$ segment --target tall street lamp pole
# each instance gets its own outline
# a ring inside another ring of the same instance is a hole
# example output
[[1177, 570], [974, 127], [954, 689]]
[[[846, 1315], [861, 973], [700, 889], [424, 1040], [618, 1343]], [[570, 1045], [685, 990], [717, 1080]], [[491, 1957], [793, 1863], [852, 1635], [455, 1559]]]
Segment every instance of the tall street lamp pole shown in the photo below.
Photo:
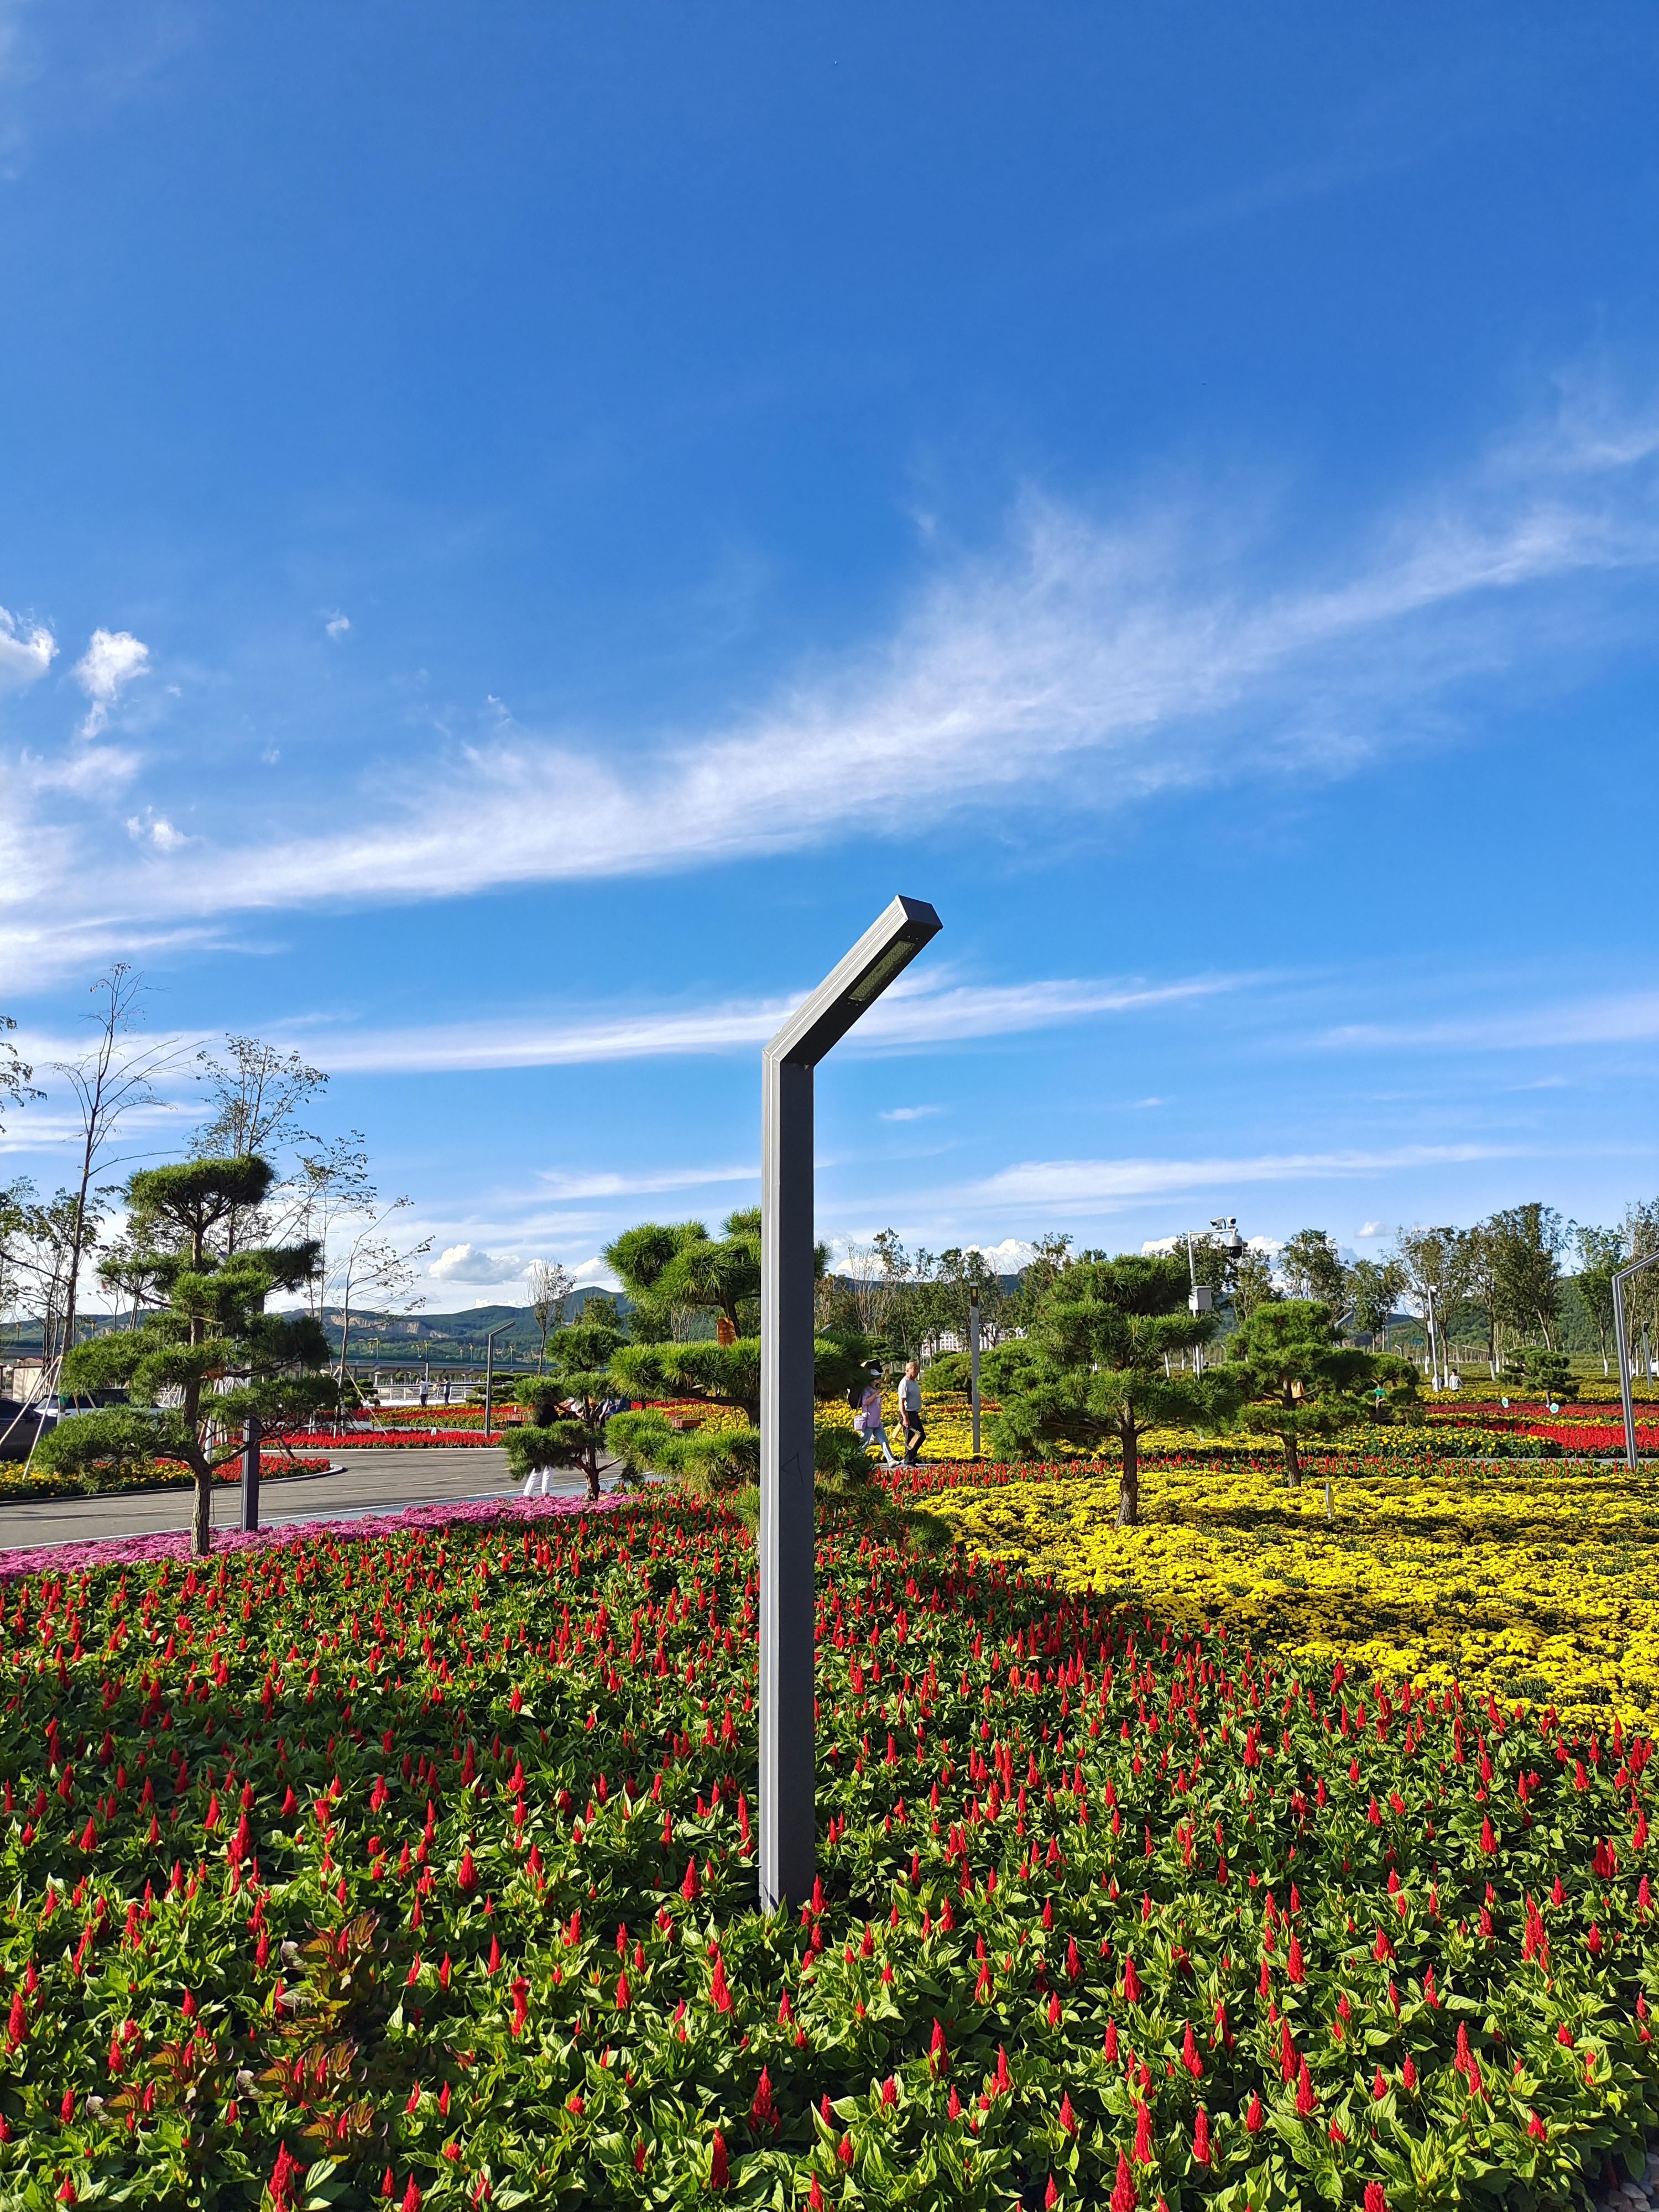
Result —
[[970, 1405], [971, 1419], [971, 1450], [973, 1458], [976, 1462], [981, 1455], [981, 1309], [976, 1298], [970, 1303], [969, 1316]]
[[494, 1370], [494, 1347], [495, 1339], [516, 1325], [516, 1322], [509, 1321], [486, 1333], [486, 1369], [484, 1388], [483, 1434], [486, 1441], [489, 1433], [493, 1396]]
[[1616, 1344], [1619, 1357], [1621, 1401], [1625, 1431], [1627, 1468], [1635, 1471], [1638, 1464], [1632, 1397], [1630, 1350], [1625, 1310], [1624, 1285], [1626, 1280], [1648, 1267], [1659, 1263], [1659, 1251], [1631, 1262], [1613, 1273], [1612, 1279]]
[[898, 896], [766, 1046], [763, 1056], [760, 1616], [760, 1899], [763, 1911], [809, 1897], [815, 1876], [815, 1539], [813, 1096], [815, 1067], [942, 927], [931, 904]]

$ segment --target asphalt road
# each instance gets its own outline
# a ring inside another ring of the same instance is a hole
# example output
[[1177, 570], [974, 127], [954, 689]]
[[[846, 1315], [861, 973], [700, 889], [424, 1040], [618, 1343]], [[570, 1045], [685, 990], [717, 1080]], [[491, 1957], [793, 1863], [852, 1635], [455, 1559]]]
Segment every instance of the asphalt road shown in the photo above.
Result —
[[[264, 1480], [261, 1488], [261, 1526], [398, 1510], [410, 1505], [499, 1498], [517, 1493], [501, 1449], [481, 1448], [341, 1449], [332, 1455], [341, 1472]], [[190, 1527], [193, 1493], [185, 1489], [100, 1498], [0, 1502], [0, 1550], [161, 1533]], [[216, 1528], [236, 1528], [240, 1522], [240, 1489], [234, 1485], [215, 1487], [212, 1522]], [[580, 1476], [553, 1474], [549, 1495], [574, 1497], [586, 1489]]]

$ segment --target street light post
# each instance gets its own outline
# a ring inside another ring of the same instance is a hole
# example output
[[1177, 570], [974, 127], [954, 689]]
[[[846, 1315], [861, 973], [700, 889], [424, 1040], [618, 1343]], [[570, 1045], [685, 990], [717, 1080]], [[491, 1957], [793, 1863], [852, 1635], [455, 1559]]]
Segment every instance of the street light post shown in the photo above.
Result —
[[973, 1459], [977, 1462], [981, 1455], [981, 1412], [980, 1392], [981, 1340], [981, 1315], [979, 1303], [975, 1299], [970, 1304], [969, 1315], [970, 1404], [971, 1411], [971, 1449]]
[[486, 1333], [486, 1369], [484, 1388], [483, 1435], [486, 1441], [489, 1433], [493, 1396], [494, 1370], [493, 1365], [495, 1340], [515, 1326], [517, 1322], [510, 1321], [499, 1325], [495, 1328]]
[[[1214, 1309], [1213, 1288], [1208, 1284], [1199, 1284], [1196, 1275], [1193, 1231], [1183, 1231], [1189, 1265], [1189, 1311], [1194, 1316], [1211, 1313]], [[1221, 1249], [1225, 1257], [1235, 1265], [1248, 1248], [1238, 1236], [1237, 1217], [1213, 1218], [1209, 1224], [1212, 1231], [1226, 1233]], [[1194, 1372], [1203, 1372], [1203, 1353], [1201, 1346], [1194, 1347]]]
[[1659, 1251], [1634, 1261], [1615, 1272], [1612, 1277], [1615, 1336], [1618, 1353], [1627, 1468], [1635, 1472], [1638, 1464], [1632, 1398], [1630, 1351], [1625, 1310], [1624, 1285], [1626, 1280], [1659, 1261]]
[[815, 1067], [942, 927], [931, 904], [899, 896], [769, 1042], [763, 1054], [759, 1790], [760, 1901], [764, 1911], [809, 1897], [815, 1875], [815, 1538], [813, 1096]]

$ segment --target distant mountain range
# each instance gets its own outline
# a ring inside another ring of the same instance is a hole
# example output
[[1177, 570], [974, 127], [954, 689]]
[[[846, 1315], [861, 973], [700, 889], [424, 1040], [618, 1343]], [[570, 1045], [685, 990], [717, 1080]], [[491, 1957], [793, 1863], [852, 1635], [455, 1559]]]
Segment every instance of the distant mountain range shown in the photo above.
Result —
[[[352, 1366], [481, 1364], [485, 1356], [485, 1333], [507, 1322], [513, 1325], [496, 1342], [495, 1360], [500, 1367], [533, 1365], [540, 1348], [539, 1331], [528, 1307], [492, 1303], [451, 1313], [407, 1313], [352, 1312], [349, 1356]], [[19, 1322], [0, 1331], [0, 1358], [26, 1358], [40, 1351], [40, 1327], [38, 1320]], [[595, 1291], [586, 1286], [571, 1292], [565, 1305], [567, 1321], [578, 1319]], [[83, 1316], [87, 1334], [98, 1334], [121, 1324], [114, 1316], [93, 1313]], [[337, 1352], [342, 1313], [336, 1306], [324, 1310], [323, 1325]], [[615, 1299], [623, 1312], [630, 1309], [625, 1295]]]

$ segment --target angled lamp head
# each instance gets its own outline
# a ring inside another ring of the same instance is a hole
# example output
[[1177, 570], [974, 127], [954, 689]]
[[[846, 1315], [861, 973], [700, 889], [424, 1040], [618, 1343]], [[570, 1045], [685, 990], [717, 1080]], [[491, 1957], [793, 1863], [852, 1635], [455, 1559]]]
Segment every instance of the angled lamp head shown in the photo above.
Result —
[[823, 982], [792, 1015], [764, 1049], [768, 1059], [812, 1068], [853, 1026], [943, 927], [932, 905], [898, 895]]

